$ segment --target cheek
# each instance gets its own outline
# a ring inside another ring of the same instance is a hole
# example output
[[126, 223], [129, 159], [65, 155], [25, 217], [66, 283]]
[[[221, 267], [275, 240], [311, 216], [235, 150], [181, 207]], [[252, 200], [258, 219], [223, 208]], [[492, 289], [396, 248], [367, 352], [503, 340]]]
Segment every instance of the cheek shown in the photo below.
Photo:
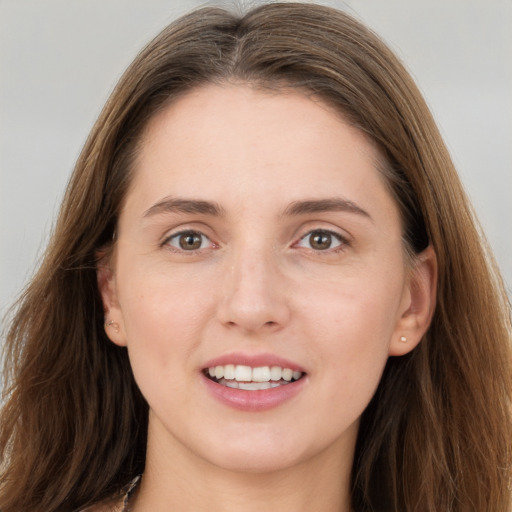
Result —
[[371, 389], [380, 377], [388, 356], [388, 349], [393, 329], [393, 323], [390, 319], [394, 312], [386, 309], [374, 301], [352, 295], [342, 294], [334, 307], [331, 302], [330, 311], [326, 313], [327, 307], [318, 311], [319, 316], [323, 311], [323, 323], [320, 319], [311, 331], [311, 335], [316, 342], [318, 352], [322, 352], [322, 363], [326, 369], [326, 373], [337, 376], [343, 385], [338, 388], [350, 393], [369, 382]]
[[403, 288], [403, 280], [397, 271], [397, 277], [383, 278], [369, 272], [359, 275], [353, 275], [341, 277], [319, 286], [304, 287], [302, 292], [297, 291], [296, 296], [302, 295], [300, 308], [310, 324], [314, 323], [316, 331], [321, 338], [329, 338], [334, 334], [350, 346], [364, 346], [384, 343], [388, 342], [398, 320]]
[[210, 312], [212, 307], [209, 288], [204, 280], [189, 278], [178, 279], [175, 272], [140, 272], [140, 274], [132, 273], [125, 284], [121, 294], [122, 299], [121, 306], [129, 350], [135, 362], [140, 358], [144, 360], [153, 359], [161, 366], [172, 366], [178, 354], [191, 351], [200, 338], [198, 334]]
[[326, 375], [332, 376], [337, 382], [336, 386], [326, 385], [326, 392], [332, 400], [334, 397], [343, 398], [358, 396], [370, 398], [379, 380], [388, 357], [389, 344], [393, 335], [398, 318], [403, 283], [401, 279], [384, 279], [378, 280], [369, 273], [366, 278], [348, 278], [329, 287], [306, 294], [302, 305], [303, 317], [303, 327], [307, 330], [309, 339], [313, 340], [310, 356], [312, 360], [317, 360]]

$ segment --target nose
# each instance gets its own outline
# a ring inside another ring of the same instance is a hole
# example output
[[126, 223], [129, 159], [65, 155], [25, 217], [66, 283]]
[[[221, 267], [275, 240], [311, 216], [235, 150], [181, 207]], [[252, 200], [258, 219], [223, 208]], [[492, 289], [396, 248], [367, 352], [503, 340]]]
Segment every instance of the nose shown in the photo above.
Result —
[[229, 268], [224, 278], [224, 296], [218, 307], [218, 318], [221, 323], [231, 328], [238, 328], [246, 333], [269, 332], [279, 330], [288, 322], [290, 314], [288, 302], [286, 298], [286, 285], [275, 256], [261, 251], [242, 251], [231, 259]]

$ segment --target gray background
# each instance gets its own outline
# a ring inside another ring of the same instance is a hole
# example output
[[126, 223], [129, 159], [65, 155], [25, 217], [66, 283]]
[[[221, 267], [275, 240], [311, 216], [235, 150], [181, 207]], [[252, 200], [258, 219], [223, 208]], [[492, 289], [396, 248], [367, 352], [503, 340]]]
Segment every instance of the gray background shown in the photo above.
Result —
[[[5, 312], [34, 270], [47, 242], [65, 185], [89, 130], [119, 76], [141, 47], [173, 18], [205, 2], [177, 0], [0, 0], [0, 315]], [[512, 0], [427, 0], [349, 0], [322, 2], [347, 10], [362, 19], [384, 38], [405, 62], [419, 84], [436, 118], [499, 262], [510, 292], [512, 288], [512, 241], [510, 225], [512, 218]], [[253, 5], [259, 2], [237, 2], [242, 5]], [[216, 4], [233, 5], [222, 0]]]

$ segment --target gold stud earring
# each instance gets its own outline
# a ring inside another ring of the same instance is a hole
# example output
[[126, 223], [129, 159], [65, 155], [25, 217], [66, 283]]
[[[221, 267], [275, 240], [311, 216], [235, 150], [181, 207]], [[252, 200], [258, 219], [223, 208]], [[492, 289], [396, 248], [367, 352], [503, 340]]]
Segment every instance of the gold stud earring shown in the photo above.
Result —
[[403, 343], [407, 343], [407, 338], [405, 336], [401, 336], [400, 338], [400, 342]]
[[109, 321], [104, 323], [104, 324], [106, 328], [111, 327], [113, 328], [115, 332], [119, 332], [119, 324], [116, 322], [112, 320]]

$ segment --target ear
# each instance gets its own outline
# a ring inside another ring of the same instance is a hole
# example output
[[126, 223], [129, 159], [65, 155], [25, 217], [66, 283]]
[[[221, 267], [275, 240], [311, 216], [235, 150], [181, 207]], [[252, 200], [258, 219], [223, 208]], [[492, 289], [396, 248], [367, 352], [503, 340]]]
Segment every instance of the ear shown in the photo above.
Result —
[[111, 267], [110, 258], [106, 256], [100, 256], [97, 268], [97, 278], [100, 294], [102, 298], [105, 320], [104, 326], [106, 334], [112, 342], [120, 346], [126, 346], [126, 339], [122, 311], [117, 298], [116, 283], [115, 274]]
[[436, 300], [437, 274], [437, 259], [434, 249], [430, 246], [414, 258], [412, 267], [409, 271], [408, 281], [405, 288], [400, 307], [400, 314], [389, 347], [389, 356], [400, 356], [409, 352], [418, 345], [430, 325], [435, 308]]

